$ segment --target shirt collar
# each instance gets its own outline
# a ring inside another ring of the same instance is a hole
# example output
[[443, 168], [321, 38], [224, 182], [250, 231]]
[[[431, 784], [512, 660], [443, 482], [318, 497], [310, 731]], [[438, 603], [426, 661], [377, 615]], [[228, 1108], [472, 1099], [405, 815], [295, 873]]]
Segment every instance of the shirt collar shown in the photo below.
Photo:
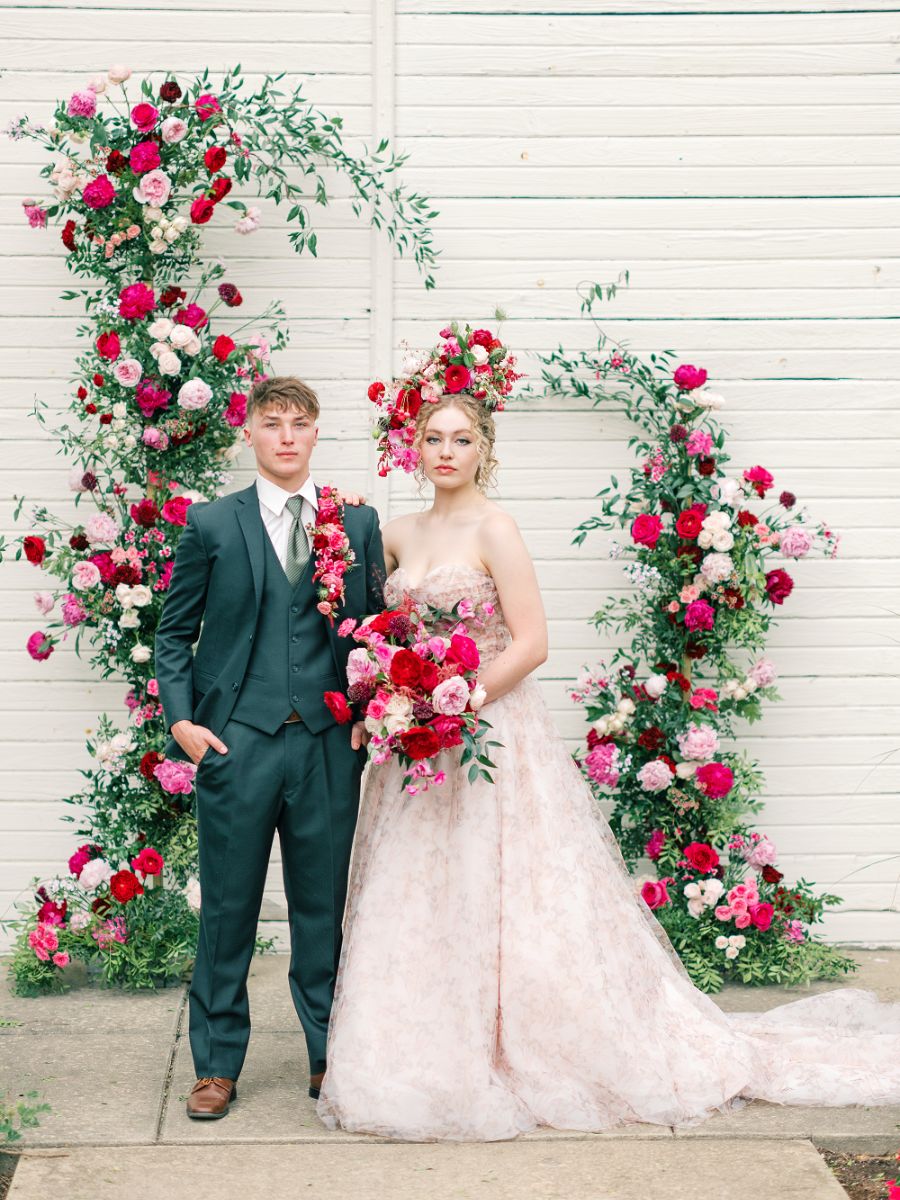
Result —
[[310, 475], [302, 487], [291, 493], [257, 473], [256, 482], [257, 493], [261, 503], [277, 516], [281, 515], [289, 498], [295, 495], [301, 495], [312, 507], [317, 514], [318, 508], [318, 499], [313, 479]]

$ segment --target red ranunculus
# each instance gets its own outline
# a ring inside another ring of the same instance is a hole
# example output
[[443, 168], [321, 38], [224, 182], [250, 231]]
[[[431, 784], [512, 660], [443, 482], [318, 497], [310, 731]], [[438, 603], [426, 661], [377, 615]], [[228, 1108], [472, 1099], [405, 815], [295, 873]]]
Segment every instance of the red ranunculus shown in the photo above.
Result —
[[41, 564], [46, 556], [46, 545], [44, 539], [36, 535], [28, 535], [23, 540], [23, 549], [27, 560], [32, 564], [37, 565]]
[[422, 660], [411, 650], [401, 648], [393, 656], [390, 667], [390, 676], [393, 683], [398, 687], [414, 688], [420, 685], [422, 676]]
[[108, 173], [115, 175], [120, 175], [125, 169], [129, 167], [129, 161], [119, 150], [112, 150], [108, 155], [106, 161], [106, 169]]
[[350, 722], [353, 716], [352, 710], [349, 705], [346, 698], [342, 692], [334, 691], [328, 691], [324, 693], [324, 701], [332, 715], [338, 724], [344, 724]]
[[123, 904], [127, 903], [135, 897], [142, 894], [144, 890], [143, 886], [132, 871], [124, 869], [114, 873], [109, 882], [110, 893], [118, 901]]
[[661, 747], [665, 739], [663, 731], [659, 727], [651, 726], [642, 731], [638, 737], [638, 745], [652, 753], [656, 753]]
[[681, 512], [676, 521], [675, 529], [681, 538], [696, 538], [699, 534], [702, 528], [702, 518], [698, 512], [692, 509], [689, 509]]
[[748, 510], [740, 510], [737, 519], [739, 527], [753, 527], [759, 523], [759, 519], [755, 514]]
[[204, 155], [204, 162], [210, 174], [214, 174], [220, 170], [227, 160], [227, 152], [224, 147], [216, 145], [211, 145], [207, 149]]
[[190, 214], [192, 223], [197, 224], [205, 224], [210, 220], [215, 211], [215, 205], [213, 201], [205, 196], [200, 196], [193, 201], [190, 208]]
[[444, 385], [445, 391], [451, 394], [459, 393], [470, 386], [472, 377], [469, 368], [462, 364], [451, 364], [446, 368]]
[[448, 749], [463, 743], [461, 732], [463, 720], [458, 716], [439, 715], [432, 720], [431, 726], [438, 738], [441, 749]]
[[155, 524], [160, 515], [158, 506], [151, 498], [145, 497], [141, 501], [130, 506], [130, 514], [134, 522], [144, 528], [152, 528]]
[[220, 361], [224, 363], [235, 349], [235, 343], [229, 336], [222, 334], [216, 338], [212, 348], [213, 355]]
[[119, 335], [113, 331], [108, 331], [99, 335], [96, 342], [96, 348], [100, 357], [109, 361], [114, 361], [119, 357], [121, 350], [121, 345]]
[[172, 524], [180, 526], [186, 525], [187, 518], [186, 514], [188, 508], [192, 502], [190, 499], [184, 496], [176, 496], [165, 502], [162, 509], [162, 515], [165, 520]]
[[781, 605], [791, 593], [794, 585], [792, 577], [783, 569], [777, 568], [767, 573], [765, 579], [765, 587], [768, 598], [774, 605]]
[[428, 693], [432, 692], [440, 680], [440, 673], [435, 663], [429, 660], [422, 660], [420, 686]]
[[654, 549], [662, 532], [662, 520], [658, 515], [642, 513], [637, 516], [631, 525], [631, 535], [635, 543]]
[[719, 856], [715, 849], [707, 843], [699, 842], [692, 842], [684, 848], [684, 856], [693, 868], [702, 873], [706, 873], [715, 869], [719, 863]]
[[416, 761], [431, 757], [439, 751], [441, 747], [439, 738], [432, 728], [421, 726], [414, 726], [399, 735], [400, 741], [404, 752], [412, 759]]
[[456, 662], [468, 670], [476, 670], [480, 663], [480, 657], [476, 643], [466, 635], [456, 633], [452, 635], [450, 644], [445, 657], [445, 661]]
[[139, 872], [145, 876], [156, 876], [161, 874], [164, 865], [164, 861], [160, 853], [151, 847], [144, 847], [140, 852], [131, 862], [131, 867], [135, 872]]

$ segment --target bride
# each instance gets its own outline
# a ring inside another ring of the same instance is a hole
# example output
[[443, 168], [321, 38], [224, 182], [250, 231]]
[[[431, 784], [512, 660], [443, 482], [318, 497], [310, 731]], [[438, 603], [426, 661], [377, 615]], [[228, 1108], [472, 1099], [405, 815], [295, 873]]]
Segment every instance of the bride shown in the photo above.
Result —
[[[381, 440], [394, 462], [412, 446], [419, 454], [417, 471], [435, 487], [431, 508], [390, 521], [385, 528], [386, 602], [395, 606], [404, 596], [448, 610], [464, 596], [494, 609], [478, 634], [485, 716], [496, 742], [494, 782], [469, 782], [448, 751], [447, 782], [415, 796], [404, 792], [398, 759], [369, 769], [355, 844], [342, 953], [318, 1112], [326, 1126], [408, 1140], [490, 1140], [510, 1138], [539, 1126], [594, 1132], [637, 1121], [683, 1127], [756, 1098], [779, 1104], [835, 1105], [900, 1103], [900, 1005], [880, 1004], [871, 993], [845, 987], [785, 1005], [768, 1013], [726, 1013], [692, 984], [662, 929], [634, 888], [614, 838], [554, 726], [532, 673], [547, 657], [546, 623], [535, 571], [514, 519], [484, 494], [495, 468], [494, 421], [477, 373], [464, 390], [415, 397], [408, 405], [408, 437]], [[442, 372], [443, 343], [424, 370], [426, 380]]]

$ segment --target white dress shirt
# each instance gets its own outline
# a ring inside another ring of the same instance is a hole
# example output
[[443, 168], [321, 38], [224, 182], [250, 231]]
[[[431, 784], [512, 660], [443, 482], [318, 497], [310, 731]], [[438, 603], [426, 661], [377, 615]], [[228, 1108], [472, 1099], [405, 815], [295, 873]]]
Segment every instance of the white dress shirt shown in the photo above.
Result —
[[283, 568], [286, 566], [288, 539], [293, 517], [285, 505], [291, 496], [300, 495], [303, 499], [301, 519], [309, 543], [308, 525], [315, 524], [317, 513], [317, 496], [313, 479], [309, 477], [300, 489], [289, 492], [257, 473], [256, 484], [261, 517], [276, 554]]

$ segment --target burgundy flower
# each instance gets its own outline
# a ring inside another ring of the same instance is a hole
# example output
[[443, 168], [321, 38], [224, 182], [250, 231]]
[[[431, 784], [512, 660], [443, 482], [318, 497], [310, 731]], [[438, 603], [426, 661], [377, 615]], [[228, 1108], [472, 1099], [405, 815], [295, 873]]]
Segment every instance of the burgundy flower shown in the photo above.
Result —
[[782, 605], [793, 589], [794, 583], [792, 578], [785, 570], [778, 568], [766, 573], [765, 585], [767, 596], [773, 604]]
[[146, 752], [142, 757], [139, 767], [140, 774], [150, 782], [155, 782], [154, 768], [164, 761], [164, 756], [158, 752], [152, 750]]
[[787, 509], [792, 508], [796, 503], [796, 496], [791, 492], [786, 490], [781, 492], [779, 499], [781, 506]]
[[753, 513], [748, 510], [740, 510], [738, 514], [738, 523], [739, 527], [753, 527], [760, 522], [758, 517]]
[[174, 103], [182, 96], [182, 90], [176, 81], [166, 81], [160, 86], [159, 93], [159, 98], [167, 103]]
[[61, 234], [61, 239], [65, 247], [70, 251], [75, 249], [75, 231], [77, 227], [75, 220], [67, 220]]
[[242, 297], [237, 287], [230, 283], [221, 283], [218, 288], [218, 293], [220, 297], [228, 307], [238, 307], [242, 302]]
[[160, 514], [157, 504], [150, 497], [145, 497], [138, 503], [130, 505], [130, 514], [135, 523], [145, 528], [153, 528]]
[[708, 477], [715, 473], [716, 465], [715, 458], [703, 456], [697, 458], [697, 468], [698, 472], [701, 476]]
[[764, 881], [771, 884], [777, 884], [783, 879], [784, 875], [771, 864], [767, 864], [763, 866], [761, 874]]
[[186, 292], [182, 289], [174, 286], [166, 289], [161, 293], [159, 302], [162, 307], [170, 308], [186, 299]]
[[669, 438], [672, 443], [679, 443], [685, 441], [688, 436], [688, 430], [683, 424], [674, 424], [669, 431]]
[[86, 536], [82, 533], [76, 533], [71, 536], [69, 540], [70, 547], [76, 550], [82, 551], [88, 548], [89, 544]]
[[106, 168], [108, 173], [115, 175], [120, 175], [129, 165], [129, 161], [119, 150], [112, 150], [106, 160]]

